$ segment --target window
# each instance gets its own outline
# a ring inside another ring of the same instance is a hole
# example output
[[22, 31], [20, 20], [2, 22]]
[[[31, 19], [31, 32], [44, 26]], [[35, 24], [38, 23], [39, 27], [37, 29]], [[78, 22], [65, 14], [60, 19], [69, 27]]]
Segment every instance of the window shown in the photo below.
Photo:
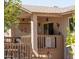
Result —
[[44, 34], [53, 35], [54, 33], [53, 27], [53, 23], [46, 23], [48, 24], [44, 24]]

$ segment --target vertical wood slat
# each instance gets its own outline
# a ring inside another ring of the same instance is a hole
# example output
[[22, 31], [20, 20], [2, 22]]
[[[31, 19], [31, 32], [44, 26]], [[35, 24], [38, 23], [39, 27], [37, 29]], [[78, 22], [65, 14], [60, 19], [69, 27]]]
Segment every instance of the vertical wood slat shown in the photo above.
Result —
[[38, 48], [45, 48], [45, 35], [39, 35], [37, 40], [38, 42]]
[[[23, 59], [21, 58], [26, 59], [26, 57], [30, 58], [31, 59], [30, 54], [30, 47], [28, 47], [25, 45], [20, 43], [19, 45], [19, 49], [18, 47], [19, 51], [18, 52], [19, 52], [18, 55], [19, 53], [19, 58], [17, 59]], [[16, 44], [13, 45], [11, 42], [9, 48], [10, 46], [10, 48], [6, 50], [9, 51], [7, 53], [8, 55], [10, 51], [11, 53], [11, 56], [7, 56], [7, 58], [11, 57], [11, 59], [13, 59], [14, 54], [18, 53], [17, 52], [15, 52], [17, 51], [13, 52], [14, 50], [12, 49], [16, 49]], [[17, 58], [15, 57], [14, 57], [15, 59]], [[11, 51], [10, 50], [11, 48]], [[26, 52], [26, 53], [25, 54], [25, 52]], [[26, 54], [27, 54], [27, 55], [26, 56]]]
[[[38, 49], [46, 48], [46, 37], [52, 38], [51, 39], [51, 43], [50, 41], [51, 47], [49, 48], [56, 48], [57, 44], [56, 40], [57, 42], [57, 37], [59, 36], [56, 35], [38, 35], [38, 40], [37, 38], [38, 45]], [[60, 38], [59, 37], [59, 39], [60, 39]], [[52, 45], [52, 43], [53, 43], [53, 44]]]

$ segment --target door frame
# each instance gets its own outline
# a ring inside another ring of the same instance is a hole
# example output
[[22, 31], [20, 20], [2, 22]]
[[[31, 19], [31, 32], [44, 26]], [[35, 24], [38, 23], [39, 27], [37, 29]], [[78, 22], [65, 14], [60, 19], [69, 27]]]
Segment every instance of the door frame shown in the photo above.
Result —
[[54, 29], [54, 22], [48, 21], [50, 22], [46, 22], [42, 23], [43, 31], [44, 34], [44, 24], [53, 23], [53, 31]]

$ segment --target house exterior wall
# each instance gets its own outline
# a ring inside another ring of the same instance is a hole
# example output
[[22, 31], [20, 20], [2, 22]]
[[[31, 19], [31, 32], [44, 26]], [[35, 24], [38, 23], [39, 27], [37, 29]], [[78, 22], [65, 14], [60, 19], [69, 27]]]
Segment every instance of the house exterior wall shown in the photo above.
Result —
[[[59, 18], [53, 17], [52, 18], [48, 18], [49, 21], [46, 21], [46, 18], [38, 18], [37, 22], [40, 23], [40, 27], [38, 24], [38, 34], [44, 34], [43, 25], [47, 23], [53, 23], [54, 29], [55, 34], [59, 34], [57, 33], [61, 32], [61, 34], [65, 35], [65, 33], [62, 33], [64, 32], [60, 30], [64, 29], [62, 27], [62, 21], [63, 23], [62, 18], [58, 17]], [[14, 26], [13, 24], [12, 31], [12, 36], [21, 36], [31, 34], [31, 25], [30, 21], [28, 21], [30, 22], [26, 21], [30, 19], [25, 19], [23, 22], [21, 18], [20, 23], [28, 23], [26, 24], [20, 24], [19, 27], [16, 27], [16, 25]], [[60, 27], [58, 29], [57, 24], [60, 24]], [[25, 31], [26, 32], [21, 32], [23, 31]], [[64, 22], [64, 24], [65, 24], [65, 23]], [[64, 27], [65, 27], [65, 26], [64, 25]], [[15, 29], [17, 30], [14, 30]], [[24, 29], [25, 30], [23, 30], [23, 29]], [[21, 30], [22, 30], [22, 31], [21, 31]]]
[[[54, 23], [54, 30], [55, 34], [58, 34], [60, 31], [60, 33], [63, 37], [64, 42], [63, 40], [64, 43], [62, 45], [66, 46], [65, 45], [65, 44], [67, 33], [67, 28], [69, 24], [68, 17], [70, 17], [70, 15], [64, 15], [66, 16], [58, 17], [48, 17], [48, 20], [50, 21], [46, 21], [46, 18], [42, 17], [42, 18], [37, 17], [37, 22], [40, 23], [40, 27], [38, 24], [37, 28], [38, 26], [38, 32], [36, 33], [40, 34], [44, 34], [43, 28], [43, 24], [48, 23]], [[24, 32], [25, 33], [21, 32], [18, 32], [18, 30], [13, 30], [16, 28], [12, 27], [12, 36], [23, 36], [28, 34]], [[64, 47], [64, 52], [63, 50], [64, 55], [64, 59], [69, 59], [69, 55], [68, 50], [66, 47]], [[31, 25], [29, 23], [29, 25], [19, 26], [21, 27], [25, 27], [26, 26], [27, 28], [28, 33], [32, 34], [31, 33], [30, 30], [31, 32]], [[57, 23], [60, 24], [59, 28], [57, 27]], [[28, 22], [26, 20], [28, 20], [30, 19], [25, 19], [25, 20], [24, 22]], [[57, 42], [57, 44], [61, 44], [60, 43]], [[23, 23], [22, 21], [19, 22], [22, 22]], [[43, 13], [43, 15], [44, 15], [44, 14]], [[46, 14], [46, 16], [47, 16], [47, 15]], [[61, 52], [60, 51], [60, 53], [61, 53]], [[57, 56], [56, 57], [57, 59]]]
[[31, 26], [30, 19], [23, 18], [25, 19], [23, 20], [24, 19], [20, 19], [20, 22], [13, 25], [11, 29], [12, 30], [11, 34], [13, 35], [11, 36], [18, 36], [16, 37], [21, 36], [31, 35]]
[[70, 59], [70, 57], [69, 48], [67, 48], [65, 42], [66, 44], [67, 33], [67, 29], [69, 26], [69, 18], [73, 16], [71, 15], [66, 15], [62, 17], [61, 24], [61, 30], [64, 40], [64, 59]]
[[[44, 34], [44, 32], [43, 27], [44, 29], [43, 25], [49, 23], [53, 23], [54, 30], [55, 34], [58, 34], [60, 27], [58, 30], [57, 25], [57, 23], [60, 24], [60, 20], [62, 19], [53, 17], [52, 18], [48, 18], [48, 21], [46, 21], [46, 18], [44, 18], [40, 19], [39, 17], [38, 22], [39, 24], [40, 22], [40, 26], [38, 26], [38, 33]], [[41, 29], [40, 30], [40, 28], [41, 28]]]
[[[62, 18], [62, 19], [61, 23], [62, 21], [61, 25], [62, 29], [61, 30], [64, 40], [64, 59], [69, 59], [68, 53], [68, 49], [66, 47], [65, 43], [66, 43], [67, 31], [68, 23], [68, 19], [66, 18]], [[64, 21], [63, 22], [63, 20], [64, 20]]]
[[[56, 17], [49, 18], [49, 23], [52, 22], [54, 23], [54, 29], [55, 33], [60, 32], [63, 37], [63, 41], [64, 39], [63, 43], [64, 42], [63, 46], [64, 44], [64, 59], [70, 59], [69, 52], [69, 48], [67, 48], [65, 44], [66, 42], [67, 33], [67, 29], [69, 26], [69, 17], [72, 17], [72, 14], [69, 14], [65, 15], [61, 17], [56, 18]], [[59, 23], [60, 25], [59, 30], [57, 27], [56, 23]], [[44, 23], [41, 24], [46, 23], [44, 19], [39, 20]], [[40, 30], [43, 32], [44, 32], [42, 29]], [[42, 26], [41, 28], [43, 28]]]

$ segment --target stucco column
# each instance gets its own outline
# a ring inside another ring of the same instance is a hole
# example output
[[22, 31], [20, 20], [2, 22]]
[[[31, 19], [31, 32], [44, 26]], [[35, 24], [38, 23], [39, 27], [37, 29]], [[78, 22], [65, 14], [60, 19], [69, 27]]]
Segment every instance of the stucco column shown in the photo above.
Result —
[[36, 15], [32, 15], [31, 20], [31, 38], [32, 48], [33, 52], [37, 55], [37, 49], [38, 51], [37, 46], [37, 16]]

